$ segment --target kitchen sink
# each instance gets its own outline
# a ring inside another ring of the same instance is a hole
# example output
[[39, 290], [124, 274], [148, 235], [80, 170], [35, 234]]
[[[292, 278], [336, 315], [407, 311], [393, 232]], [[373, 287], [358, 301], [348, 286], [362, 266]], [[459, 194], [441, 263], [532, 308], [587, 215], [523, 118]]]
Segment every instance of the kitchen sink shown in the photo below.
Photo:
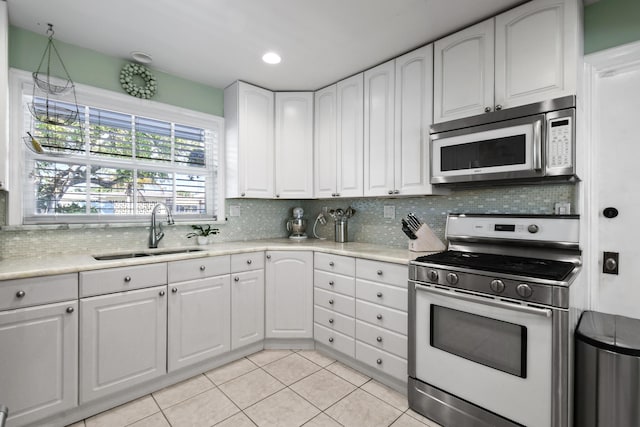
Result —
[[101, 255], [93, 255], [94, 260], [114, 260], [134, 258], [175, 254], [179, 254], [195, 252], [201, 251], [203, 249], [195, 249], [192, 248], [188, 249], [179, 249], [162, 251], [154, 252], [131, 252], [115, 254]]

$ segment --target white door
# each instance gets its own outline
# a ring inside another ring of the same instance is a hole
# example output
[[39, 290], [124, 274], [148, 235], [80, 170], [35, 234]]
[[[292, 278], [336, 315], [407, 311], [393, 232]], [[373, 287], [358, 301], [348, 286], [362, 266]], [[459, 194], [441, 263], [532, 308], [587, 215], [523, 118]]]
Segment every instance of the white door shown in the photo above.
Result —
[[266, 317], [265, 332], [266, 338], [313, 338], [313, 253], [309, 251], [267, 251], [265, 294]]
[[337, 117], [336, 84], [315, 92], [314, 99], [314, 112], [315, 116], [314, 131], [314, 196], [320, 198], [328, 198], [333, 196], [337, 190], [337, 144], [336, 123]]
[[394, 187], [394, 135], [395, 93], [395, 59], [385, 63], [364, 72], [364, 196], [379, 196], [393, 194]]
[[[587, 195], [593, 198], [587, 206], [590, 227], [588, 231], [592, 239], [585, 257], [585, 268], [588, 268], [592, 297], [591, 308], [598, 311], [640, 318], [640, 288], [637, 282], [640, 275], [640, 265], [637, 261], [637, 234], [635, 230], [640, 213], [640, 194], [636, 177], [640, 147], [637, 130], [640, 112], [640, 58], [640, 42], [584, 57], [586, 62], [594, 65], [591, 76], [592, 97], [590, 101], [591, 115], [586, 121], [590, 126], [592, 148], [588, 150], [590, 161], [585, 169], [587, 176], [586, 184], [592, 187]], [[605, 251], [619, 253], [618, 274], [603, 274], [603, 255]], [[603, 212], [608, 206], [617, 209], [618, 215], [612, 218], [604, 217]]]
[[275, 128], [275, 165], [276, 187], [275, 194], [276, 198], [296, 199], [303, 198], [311, 198], [313, 194], [313, 92], [277, 92], [275, 100], [276, 109], [275, 116], [276, 123]]
[[157, 287], [80, 299], [80, 403], [82, 404], [161, 376], [166, 373], [167, 304], [166, 285]]
[[235, 273], [231, 275], [232, 279], [231, 284], [231, 311], [232, 315], [231, 332], [231, 346], [232, 350], [253, 343], [261, 341], [264, 337], [264, 270], [260, 269], [241, 273]]
[[180, 283], [170, 286], [168, 305], [168, 371], [170, 372], [230, 351], [230, 333], [231, 325], [230, 310], [231, 306], [230, 285], [230, 275], [224, 275]]
[[405, 195], [421, 195], [432, 194], [433, 190], [430, 184], [430, 166], [429, 129], [432, 123], [433, 109], [433, 45], [428, 45], [399, 57], [395, 61], [396, 88], [395, 101], [395, 147], [394, 160], [395, 182], [394, 193]]
[[9, 407], [8, 425], [22, 425], [44, 419], [51, 415], [77, 406], [78, 328], [78, 306], [77, 301], [66, 302], [0, 312], [0, 403]]
[[361, 73], [337, 83], [337, 192], [336, 197], [354, 197], [363, 196], [363, 74]]
[[239, 174], [241, 182], [241, 196], [256, 198], [273, 198], [274, 194], [274, 96], [273, 92], [240, 82], [239, 87], [239, 110], [238, 114], [239, 150]]
[[489, 19], [434, 42], [434, 119], [435, 123], [481, 114], [487, 110], [492, 111], [494, 104], [494, 19]]
[[562, 1], [554, 0], [536, 0], [525, 4], [499, 15], [495, 19], [495, 104], [505, 108], [537, 102], [576, 93], [579, 36], [578, 23], [578, 6], [575, 0]]

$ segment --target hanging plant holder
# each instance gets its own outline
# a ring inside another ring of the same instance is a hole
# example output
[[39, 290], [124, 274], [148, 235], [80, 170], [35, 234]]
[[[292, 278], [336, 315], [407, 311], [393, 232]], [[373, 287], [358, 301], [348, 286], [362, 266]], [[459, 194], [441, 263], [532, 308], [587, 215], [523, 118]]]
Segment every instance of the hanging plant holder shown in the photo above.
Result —
[[[55, 95], [62, 95], [74, 89], [74, 85], [64, 64], [53, 42], [53, 37], [54, 33], [52, 24], [48, 24], [47, 37], [48, 35], [48, 42], [40, 62], [37, 70], [32, 74], [35, 85], [45, 93]], [[65, 78], [57, 78], [51, 74], [52, 66], [56, 69], [61, 69], [64, 73]], [[43, 64], [47, 67], [43, 69]]]
[[77, 104], [75, 104], [75, 110], [73, 107], [69, 108], [68, 106], [47, 98], [38, 98], [34, 92], [33, 101], [27, 105], [33, 117], [40, 122], [52, 125], [69, 125], [77, 121], [79, 114]]

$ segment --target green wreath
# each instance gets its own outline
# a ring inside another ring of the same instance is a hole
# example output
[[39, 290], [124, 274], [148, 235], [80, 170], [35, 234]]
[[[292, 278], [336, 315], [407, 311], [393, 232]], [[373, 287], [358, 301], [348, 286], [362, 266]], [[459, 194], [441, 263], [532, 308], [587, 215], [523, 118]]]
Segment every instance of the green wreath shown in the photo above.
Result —
[[[148, 68], [142, 65], [133, 63], [127, 63], [122, 69], [120, 75], [120, 82], [122, 87], [129, 95], [145, 99], [149, 99], [155, 95], [157, 88], [157, 83], [155, 77]], [[134, 78], [135, 76], [139, 76], [145, 83], [144, 87], [137, 85]]]

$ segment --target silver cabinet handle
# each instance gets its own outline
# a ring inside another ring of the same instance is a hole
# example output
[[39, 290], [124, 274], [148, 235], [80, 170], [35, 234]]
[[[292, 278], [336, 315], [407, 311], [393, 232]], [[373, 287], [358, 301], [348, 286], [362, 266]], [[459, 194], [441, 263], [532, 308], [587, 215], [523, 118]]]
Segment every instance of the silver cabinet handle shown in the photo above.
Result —
[[335, 340], [333, 339], [335, 338], [331, 337], [327, 340], [331, 343]]
[[165, 295], [165, 291], [164, 290], [159, 292], [159, 296], [164, 296]]
[[394, 193], [393, 190], [388, 190], [388, 194], [391, 195]]
[[271, 255], [269, 254], [267, 254], [266, 257], [267, 259], [271, 259]]
[[382, 292], [377, 292], [376, 296], [379, 298], [381, 298], [383, 296]]
[[249, 265], [252, 264], [252, 260], [250, 259], [249, 259], [245, 262]]
[[340, 195], [340, 193], [336, 193], [336, 197], [339, 197]]
[[332, 279], [330, 282], [329, 280], [329, 285], [332, 286], [334, 286], [335, 283]]
[[394, 192], [394, 194], [398, 194], [401, 192], [398, 190], [394, 190], [393, 194]]
[[381, 320], [383, 316], [381, 315], [383, 314], [379, 314], [375, 317], [379, 320]]
[[241, 195], [241, 197], [245, 197], [245, 193], [243, 192], [239, 195]]
[[21, 290], [17, 292], [16, 295], [17, 298], [23, 298], [26, 294], [26, 292], [22, 290]]
[[332, 318], [331, 318], [328, 320], [330, 324], [333, 324], [334, 323], [334, 319]]
[[487, 112], [491, 112], [491, 107], [487, 106], [486, 108], [485, 106], [484, 112], [489, 113]]
[[177, 293], [178, 291], [178, 289], [174, 287], [173, 289], [172, 287], [172, 293]]
[[124, 278], [124, 282], [127, 283], [131, 282], [132, 279], [131, 276], [125, 276]]
[[382, 342], [382, 340], [383, 340], [381, 336], [378, 336], [376, 339], [377, 342]]
[[66, 310], [67, 313], [72, 313], [74, 312], [74, 308], [72, 307], [67, 307]]
[[199, 267], [200, 271], [204, 271], [206, 270], [206, 266], [204, 265], [202, 265]]
[[377, 359], [376, 362], [378, 365], [381, 365], [383, 361], [381, 360], [383, 359]]
[[335, 265], [333, 261], [331, 261], [330, 263], [329, 261], [329, 266], [333, 267]]
[[502, 105], [499, 104], [495, 106], [495, 110], [498, 111], [502, 110], [503, 106], [502, 108]]
[[234, 280], [236, 282], [238, 282], [240, 280], [239, 277], [235, 277]]
[[333, 305], [334, 304], [334, 300], [332, 299], [331, 299], [328, 301], [330, 305]]
[[381, 270], [377, 270], [377, 275], [379, 276], [383, 275], [383, 271]]

